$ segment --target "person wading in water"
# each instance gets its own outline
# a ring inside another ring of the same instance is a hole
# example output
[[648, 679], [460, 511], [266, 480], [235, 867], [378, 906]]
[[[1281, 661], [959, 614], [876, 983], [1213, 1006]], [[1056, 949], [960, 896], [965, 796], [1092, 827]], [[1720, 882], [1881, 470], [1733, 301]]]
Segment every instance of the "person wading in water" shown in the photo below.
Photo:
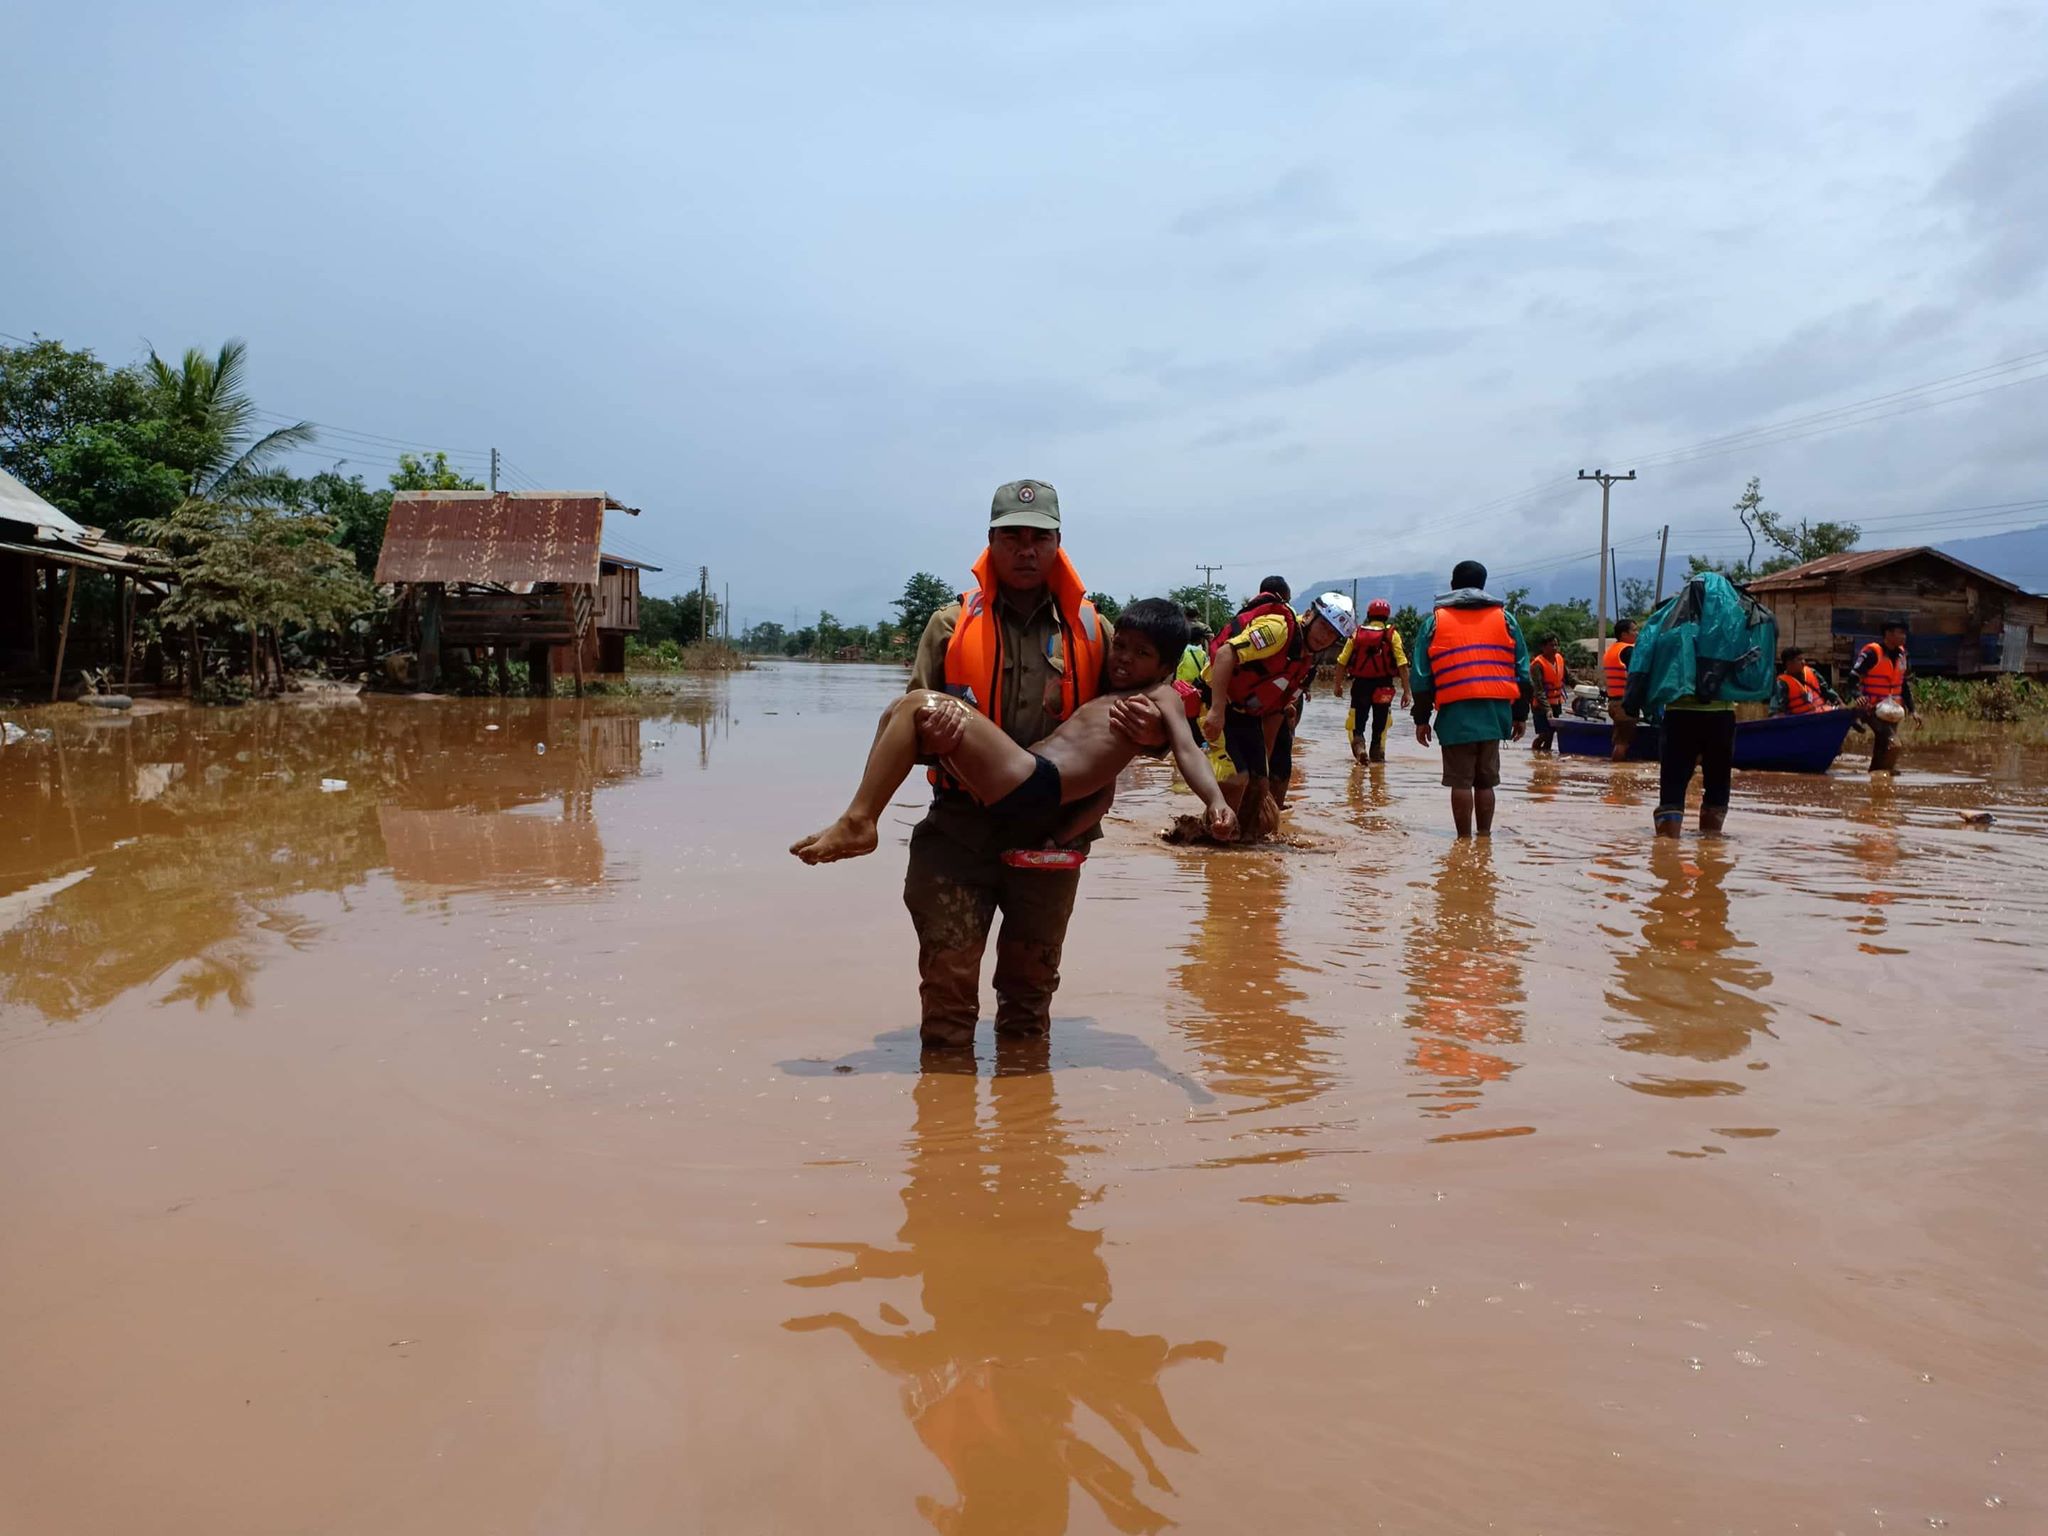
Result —
[[[979, 1011], [979, 978], [984, 953], [997, 912], [995, 1029], [999, 1036], [1038, 1036], [1048, 1031], [1064, 938], [1078, 889], [1079, 870], [1015, 867], [1002, 858], [1010, 850], [1040, 848], [1076, 807], [1053, 805], [1036, 817], [998, 817], [937, 774], [932, 808], [912, 832], [903, 896], [918, 936], [922, 1038], [928, 1050], [971, 1048]], [[1109, 638], [1061, 544], [1060, 508], [1053, 486], [1022, 479], [997, 487], [991, 507], [987, 548], [974, 564], [976, 587], [932, 616], [920, 640], [907, 689], [941, 691], [962, 699], [1022, 747], [1040, 740], [1104, 687]], [[1166, 745], [1166, 726], [1153, 702], [1136, 694], [1119, 702], [1112, 716], [1117, 730], [1142, 747]], [[1100, 836], [1092, 822], [1081, 822], [1080, 847]]]
[[1517, 624], [1500, 599], [1485, 591], [1486, 568], [1469, 559], [1454, 567], [1450, 591], [1440, 596], [1434, 612], [1418, 633], [1412, 667], [1413, 718], [1419, 744], [1432, 745], [1431, 715], [1436, 713], [1435, 736], [1441, 743], [1444, 785], [1450, 789], [1454, 824], [1458, 837], [1491, 833], [1500, 774], [1500, 742], [1520, 738], [1526, 728], [1532, 690], [1527, 649]]
[[1385, 762], [1385, 743], [1397, 683], [1402, 709], [1410, 708], [1412, 700], [1407, 672], [1409, 664], [1401, 635], [1391, 622], [1391, 604], [1385, 597], [1370, 600], [1365, 620], [1338, 654], [1334, 694], [1342, 697], [1348, 679], [1352, 717], [1351, 745], [1354, 761]]

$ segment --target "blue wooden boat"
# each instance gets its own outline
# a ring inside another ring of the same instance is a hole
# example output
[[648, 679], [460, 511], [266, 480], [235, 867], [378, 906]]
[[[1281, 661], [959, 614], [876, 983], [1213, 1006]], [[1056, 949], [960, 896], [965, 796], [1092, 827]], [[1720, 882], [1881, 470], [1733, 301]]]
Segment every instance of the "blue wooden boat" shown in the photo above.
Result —
[[[1733, 763], [1737, 769], [1825, 774], [1839, 753], [1856, 719], [1855, 711], [1843, 707], [1800, 716], [1786, 715], [1737, 723]], [[1609, 722], [1558, 716], [1552, 719], [1558, 751], [1566, 754], [1606, 758], [1612, 751], [1612, 728]], [[1628, 756], [1629, 761], [1655, 761], [1658, 755], [1658, 731], [1646, 724], [1635, 731]]]

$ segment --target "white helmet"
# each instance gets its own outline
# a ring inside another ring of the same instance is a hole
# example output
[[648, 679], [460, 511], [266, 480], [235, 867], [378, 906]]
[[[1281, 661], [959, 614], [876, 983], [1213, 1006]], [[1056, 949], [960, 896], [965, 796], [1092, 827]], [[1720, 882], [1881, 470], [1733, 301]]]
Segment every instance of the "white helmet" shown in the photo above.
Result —
[[1357, 620], [1350, 598], [1336, 592], [1325, 592], [1317, 597], [1311, 605], [1307, 617], [1321, 617], [1335, 629], [1340, 639], [1347, 639], [1355, 632]]

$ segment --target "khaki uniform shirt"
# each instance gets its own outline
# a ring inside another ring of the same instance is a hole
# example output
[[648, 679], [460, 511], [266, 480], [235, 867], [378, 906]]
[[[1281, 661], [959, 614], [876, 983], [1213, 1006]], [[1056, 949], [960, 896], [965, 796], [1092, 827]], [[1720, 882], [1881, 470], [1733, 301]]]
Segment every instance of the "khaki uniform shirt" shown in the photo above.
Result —
[[[1042, 591], [1036, 606], [1022, 615], [1006, 596], [999, 596], [995, 610], [1002, 636], [1001, 716], [1004, 733], [1020, 746], [1031, 747], [1058, 728], [1061, 672], [1047, 653], [1059, 631], [1057, 610], [1049, 591]], [[1059, 817], [1058, 811], [1029, 821], [990, 818], [965, 795], [955, 792], [938, 795], [931, 814], [951, 836], [980, 847], [1030, 847], [1042, 843]], [[935, 612], [921, 636], [906, 689], [946, 689], [945, 655], [962, 613], [958, 600]], [[1100, 829], [1091, 830], [1082, 841], [1093, 842]]]

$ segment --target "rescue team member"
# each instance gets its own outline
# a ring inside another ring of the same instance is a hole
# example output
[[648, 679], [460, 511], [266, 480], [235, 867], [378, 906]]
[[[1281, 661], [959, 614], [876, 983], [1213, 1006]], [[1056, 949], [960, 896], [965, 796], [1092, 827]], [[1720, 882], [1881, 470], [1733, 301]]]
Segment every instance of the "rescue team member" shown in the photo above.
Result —
[[1352, 714], [1351, 751], [1356, 762], [1385, 761], [1385, 742], [1397, 683], [1402, 709], [1412, 704], [1407, 671], [1409, 663], [1400, 633], [1391, 623], [1391, 604], [1385, 597], [1369, 601], [1365, 620], [1338, 654], [1334, 692], [1341, 696], [1348, 678]]
[[1907, 628], [1903, 621], [1893, 620], [1881, 625], [1879, 640], [1864, 645], [1850, 671], [1860, 690], [1858, 706], [1874, 734], [1870, 771], [1886, 771], [1896, 767], [1894, 745], [1898, 722], [1883, 719], [1876, 713], [1878, 705], [1893, 700], [1909, 715], [1916, 714], [1909, 677], [1906, 650]]
[[1604, 686], [1612, 728], [1612, 761], [1622, 761], [1627, 758], [1637, 720], [1627, 709], [1624, 702], [1627, 686], [1629, 663], [1632, 657], [1637, 629], [1636, 621], [1629, 619], [1618, 619], [1615, 625], [1613, 638], [1606, 647], [1602, 658]]
[[[1008, 849], [1040, 847], [1072, 807], [1050, 807], [1039, 817], [998, 818], [940, 779], [931, 808], [912, 833], [903, 896], [918, 936], [922, 1038], [928, 1047], [971, 1046], [979, 1010], [979, 974], [993, 918], [1001, 911], [994, 976], [997, 1036], [1037, 1036], [1048, 1030], [1064, 937], [1078, 888], [1079, 870], [1012, 868], [1001, 857]], [[1022, 747], [1039, 740], [1103, 687], [1109, 639], [1061, 545], [1059, 504], [1053, 486], [1022, 479], [998, 487], [992, 502], [986, 550], [973, 565], [977, 587], [933, 615], [920, 640], [907, 689], [937, 689], [964, 699]], [[1118, 703], [1113, 718], [1119, 732], [1145, 747], [1165, 744], [1166, 726], [1151, 701], [1135, 695]], [[1084, 845], [1100, 834], [1092, 827], [1076, 840]]]
[[1418, 633], [1411, 667], [1414, 721], [1418, 743], [1426, 747], [1432, 743], [1431, 715], [1434, 711], [1443, 760], [1442, 783], [1451, 790], [1452, 817], [1458, 837], [1477, 835], [1490, 836], [1500, 775], [1500, 741], [1520, 738], [1526, 728], [1532, 690], [1528, 653], [1518, 625], [1499, 598], [1485, 591], [1486, 568], [1468, 559], [1452, 570], [1451, 590], [1438, 598], [1435, 610]]
[[1789, 647], [1782, 652], [1770, 703], [1772, 715], [1803, 715], [1840, 707], [1842, 702], [1836, 691], [1805, 662], [1805, 654], [1799, 647]]
[[1225, 787], [1244, 781], [1238, 813], [1242, 837], [1253, 840], [1276, 829], [1278, 810], [1272, 795], [1281, 767], [1291, 768], [1282, 734], [1288, 711], [1309, 679], [1316, 654], [1339, 643], [1355, 626], [1348, 605], [1331, 593], [1318, 598], [1305, 616], [1296, 616], [1285, 594], [1286, 582], [1269, 576], [1258, 595], [1227, 623], [1214, 645], [1207, 678], [1211, 702], [1202, 726], [1206, 739], [1223, 741], [1235, 773]]
[[1532, 750], [1545, 751], [1553, 748], [1553, 717], [1562, 713], [1566, 691], [1574, 683], [1560, 648], [1560, 638], [1554, 631], [1544, 635], [1530, 662], [1533, 688], [1534, 736]]

